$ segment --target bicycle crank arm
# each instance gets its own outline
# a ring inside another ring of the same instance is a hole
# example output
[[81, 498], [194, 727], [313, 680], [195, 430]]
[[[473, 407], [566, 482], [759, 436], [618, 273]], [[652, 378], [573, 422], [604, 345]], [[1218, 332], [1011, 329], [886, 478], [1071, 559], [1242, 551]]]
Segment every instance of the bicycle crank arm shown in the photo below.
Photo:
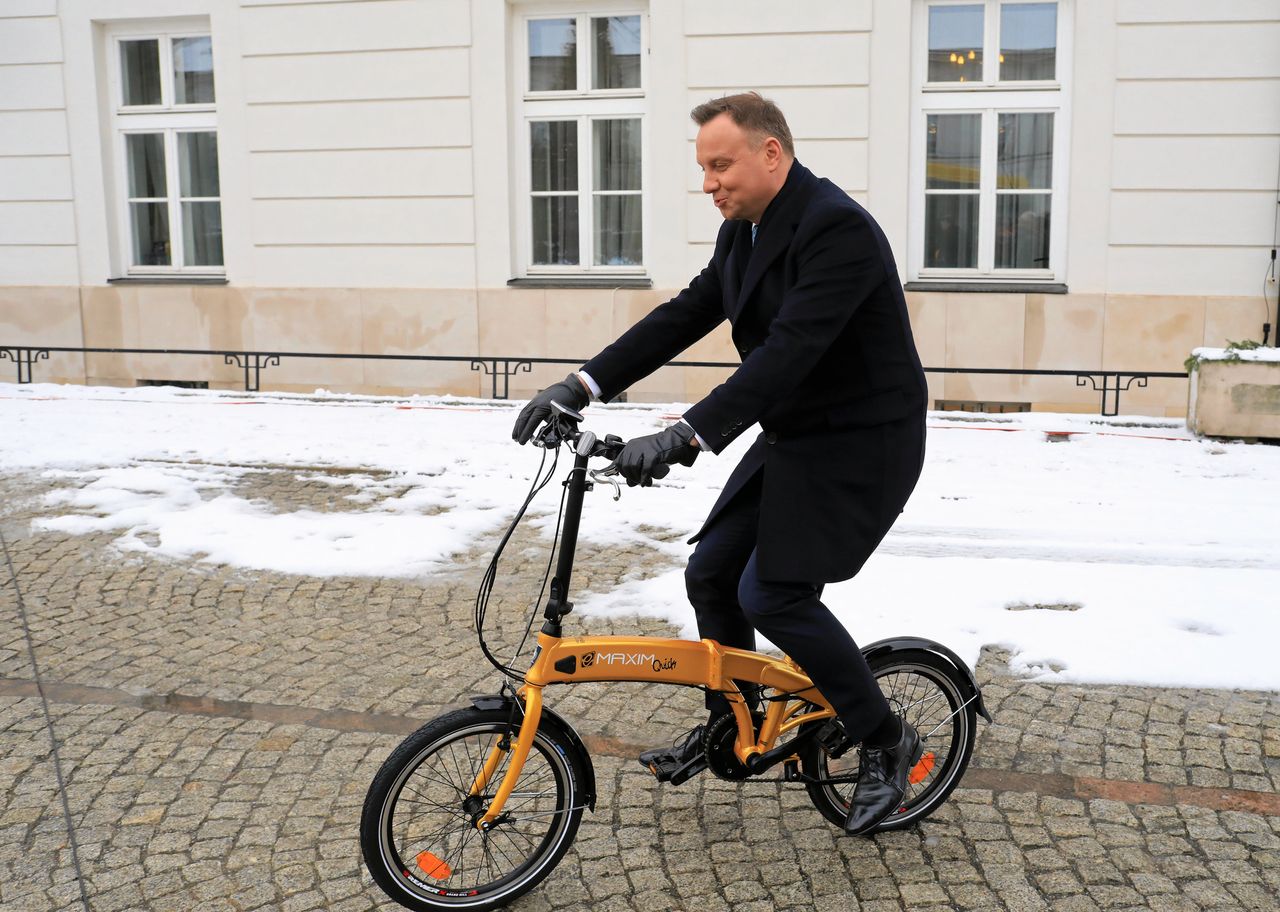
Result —
[[802, 772], [796, 763], [789, 762], [784, 767], [783, 781], [790, 783], [795, 783], [821, 785], [837, 785], [852, 784], [857, 781], [857, 775], [850, 775], [825, 778], [812, 777]]
[[753, 775], [759, 775], [796, 754], [798, 750], [809, 744], [816, 737], [818, 729], [822, 726], [810, 725], [812, 731], [803, 732], [793, 739], [766, 752], [752, 755], [746, 760], [746, 766]]

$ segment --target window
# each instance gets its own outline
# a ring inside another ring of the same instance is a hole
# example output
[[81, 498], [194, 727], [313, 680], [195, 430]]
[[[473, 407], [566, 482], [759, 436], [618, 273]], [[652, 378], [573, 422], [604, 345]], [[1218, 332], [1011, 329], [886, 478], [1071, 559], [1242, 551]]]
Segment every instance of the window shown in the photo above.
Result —
[[122, 204], [119, 216], [120, 258], [127, 274], [220, 274], [224, 271], [212, 41], [209, 34], [114, 34], [110, 40], [112, 118], [118, 194]]
[[520, 80], [523, 90], [517, 125], [519, 155], [523, 264], [526, 274], [638, 274], [643, 272], [645, 209], [643, 194], [644, 148], [645, 17], [637, 12], [540, 16], [521, 20]]
[[1067, 79], [1066, 2], [919, 1], [914, 24], [923, 52], [917, 59], [913, 126], [911, 267], [918, 279], [1060, 281], [1064, 270]]

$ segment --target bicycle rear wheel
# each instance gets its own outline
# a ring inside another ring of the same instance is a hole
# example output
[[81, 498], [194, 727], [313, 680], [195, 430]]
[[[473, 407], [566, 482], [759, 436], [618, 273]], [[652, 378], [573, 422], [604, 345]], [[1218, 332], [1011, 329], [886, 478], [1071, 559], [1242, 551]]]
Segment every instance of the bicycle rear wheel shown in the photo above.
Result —
[[[869, 664], [892, 709], [916, 728], [923, 742], [924, 754], [920, 763], [913, 769], [904, 799], [899, 808], [875, 828], [874, 832], [902, 829], [928, 816], [945, 800], [958, 783], [972, 755], [976, 731], [976, 711], [961, 673], [947, 660], [923, 650], [902, 650], [879, 656]], [[816, 808], [831, 822], [843, 827], [858, 770], [857, 750], [851, 750], [834, 760], [815, 744], [801, 755], [804, 775], [815, 781], [806, 783], [807, 791]]]
[[360, 840], [366, 866], [379, 886], [394, 900], [409, 909], [483, 911], [503, 905], [531, 889], [549, 874], [571, 845], [583, 811], [581, 788], [584, 762], [575, 746], [553, 726], [541, 725], [515, 788], [493, 828], [485, 833], [475, 827], [502, 781], [510, 754], [505, 752], [482, 794], [469, 793], [496, 744], [506, 736], [514, 742], [519, 730], [505, 709], [464, 709], [440, 717], [408, 737], [387, 759], [371, 784], [362, 812]]

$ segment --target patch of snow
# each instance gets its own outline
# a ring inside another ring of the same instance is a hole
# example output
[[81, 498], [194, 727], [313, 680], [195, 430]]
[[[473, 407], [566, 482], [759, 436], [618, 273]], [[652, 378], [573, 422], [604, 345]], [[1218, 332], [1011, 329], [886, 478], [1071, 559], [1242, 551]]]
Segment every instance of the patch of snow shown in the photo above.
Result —
[[1280, 362], [1280, 348], [1272, 347], [1261, 347], [1253, 349], [1242, 349], [1203, 347], [1196, 347], [1191, 353], [1193, 357], [1206, 361], [1238, 360], [1243, 361], [1266, 362]]
[[[931, 413], [925, 471], [904, 515], [856, 579], [827, 587], [824, 598], [860, 643], [902, 633], [933, 637], [973, 662], [984, 644], [1009, 648], [1014, 670], [1044, 680], [1280, 689], [1280, 667], [1270, 654], [1280, 634], [1280, 448], [1194, 439], [1179, 420], [1034, 413], [992, 416]], [[0, 384], [0, 470], [36, 474], [55, 484], [37, 527], [72, 534], [109, 533], [123, 552], [309, 575], [419, 576], [437, 571], [463, 553], [490, 551], [528, 489], [542, 453], [509, 440], [518, 403], [448, 397], [377, 397]], [[595, 545], [648, 548], [663, 557], [610, 592], [574, 593], [580, 610], [601, 614], [647, 614], [668, 619], [694, 635], [680, 567], [693, 548], [683, 543], [697, 528], [753, 435], [748, 434], [719, 457], [705, 455], [650, 489], [625, 489], [619, 504], [604, 485], [588, 498], [580, 535]], [[241, 495], [248, 474], [290, 472], [302, 482], [330, 486], [340, 511], [286, 510]], [[586, 410], [590, 430], [629, 437], [658, 430], [683, 409], [673, 404], [596, 406]], [[550, 539], [568, 454], [527, 520]]]

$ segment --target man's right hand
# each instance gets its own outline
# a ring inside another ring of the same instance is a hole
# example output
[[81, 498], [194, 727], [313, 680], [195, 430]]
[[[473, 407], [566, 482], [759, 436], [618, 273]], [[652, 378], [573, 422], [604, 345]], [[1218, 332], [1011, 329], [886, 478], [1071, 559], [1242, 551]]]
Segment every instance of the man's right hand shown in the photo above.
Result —
[[513, 428], [512, 439], [523, 445], [527, 443], [539, 426], [551, 415], [553, 401], [578, 412], [590, 403], [590, 395], [584, 382], [576, 373], [570, 373], [564, 380], [543, 390], [532, 398], [521, 411]]

